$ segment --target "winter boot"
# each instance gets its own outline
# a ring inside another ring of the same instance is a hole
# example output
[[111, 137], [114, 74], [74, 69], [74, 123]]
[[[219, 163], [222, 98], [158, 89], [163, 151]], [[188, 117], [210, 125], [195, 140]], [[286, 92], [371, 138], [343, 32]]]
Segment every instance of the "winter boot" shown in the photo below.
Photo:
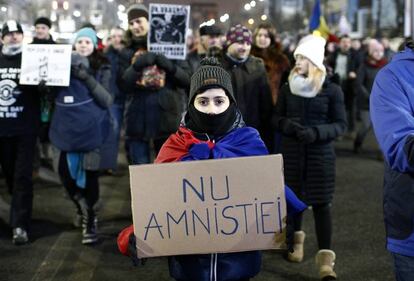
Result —
[[95, 211], [91, 208], [87, 210], [87, 212], [83, 215], [82, 220], [82, 244], [93, 244], [97, 242], [98, 242], [97, 225], [98, 222]]
[[294, 252], [292, 253], [289, 252], [287, 258], [289, 261], [298, 263], [302, 261], [304, 256], [304, 243], [305, 237], [306, 235], [304, 231], [295, 231], [294, 234], [294, 244], [293, 246]]
[[320, 278], [322, 281], [335, 280], [337, 279], [337, 275], [334, 271], [335, 258], [336, 258], [335, 252], [331, 250], [325, 249], [321, 249], [323, 250], [319, 250], [315, 258], [316, 264], [319, 270], [319, 274]]

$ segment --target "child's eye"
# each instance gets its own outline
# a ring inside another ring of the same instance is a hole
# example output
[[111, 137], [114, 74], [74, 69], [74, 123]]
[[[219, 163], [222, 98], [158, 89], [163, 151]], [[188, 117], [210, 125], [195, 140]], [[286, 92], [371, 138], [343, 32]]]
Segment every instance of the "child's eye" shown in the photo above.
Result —
[[206, 106], [208, 103], [208, 101], [203, 99], [200, 99], [198, 102], [199, 105]]

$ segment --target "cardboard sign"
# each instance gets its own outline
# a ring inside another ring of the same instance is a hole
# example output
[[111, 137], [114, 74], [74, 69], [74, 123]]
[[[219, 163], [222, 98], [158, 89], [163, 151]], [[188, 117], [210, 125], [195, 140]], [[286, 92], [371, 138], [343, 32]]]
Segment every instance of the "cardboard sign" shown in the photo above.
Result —
[[149, 23], [148, 50], [151, 52], [161, 53], [170, 59], [174, 59], [185, 60], [187, 51], [186, 40], [186, 33], [189, 26], [190, 6], [163, 4], [151, 4], [149, 6]]
[[282, 155], [265, 156], [197, 161], [161, 164], [130, 166], [130, 175], [134, 232], [136, 236], [138, 257], [142, 257], [233, 252], [284, 248], [286, 207], [284, 189]]
[[51, 86], [69, 86], [70, 78], [71, 59], [72, 45], [62, 45], [58, 44], [54, 45], [44, 44], [30, 44], [28, 45], [23, 45], [22, 56], [22, 60], [20, 80], [20, 84], [27, 85], [38, 85], [41, 80], [47, 81], [46, 85]]

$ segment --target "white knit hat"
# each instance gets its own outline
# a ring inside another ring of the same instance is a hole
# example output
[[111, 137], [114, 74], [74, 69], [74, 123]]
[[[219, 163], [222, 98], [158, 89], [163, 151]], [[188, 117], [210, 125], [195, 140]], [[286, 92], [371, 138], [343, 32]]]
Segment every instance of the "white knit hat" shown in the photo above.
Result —
[[294, 53], [295, 59], [297, 55], [301, 55], [305, 57], [311, 61], [314, 65], [325, 73], [326, 73], [326, 69], [323, 63], [324, 59], [324, 56], [326, 40], [322, 37], [310, 34], [302, 38], [299, 43]]

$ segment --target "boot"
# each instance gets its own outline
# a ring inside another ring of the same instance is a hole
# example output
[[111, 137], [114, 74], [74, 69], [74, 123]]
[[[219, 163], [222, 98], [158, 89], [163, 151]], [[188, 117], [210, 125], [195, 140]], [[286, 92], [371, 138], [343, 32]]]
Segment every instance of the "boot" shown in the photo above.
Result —
[[294, 252], [292, 253], [289, 252], [287, 258], [289, 261], [298, 263], [302, 261], [304, 256], [304, 243], [305, 237], [306, 235], [304, 231], [295, 231], [294, 234], [294, 244], [293, 246]]
[[322, 281], [335, 280], [337, 279], [337, 275], [334, 271], [334, 265], [336, 256], [334, 251], [327, 249], [321, 249], [323, 250], [319, 250], [315, 258], [316, 264], [319, 270], [319, 274], [320, 278]]
[[83, 215], [82, 220], [82, 244], [88, 245], [89, 244], [93, 244], [97, 242], [98, 242], [97, 225], [98, 221], [95, 212], [92, 208], [91, 208], [87, 210], [86, 214]]

